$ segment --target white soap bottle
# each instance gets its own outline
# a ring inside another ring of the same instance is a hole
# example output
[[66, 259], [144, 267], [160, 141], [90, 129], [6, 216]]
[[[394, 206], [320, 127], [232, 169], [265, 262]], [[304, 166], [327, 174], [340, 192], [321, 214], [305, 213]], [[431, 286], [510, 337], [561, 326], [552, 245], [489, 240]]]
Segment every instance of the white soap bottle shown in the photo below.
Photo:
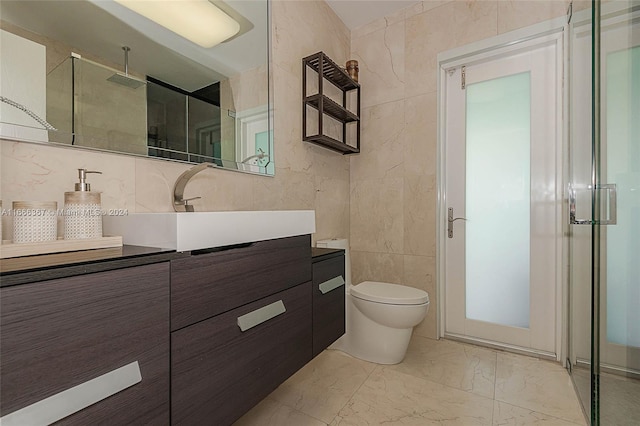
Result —
[[101, 196], [101, 192], [94, 192], [90, 190], [90, 184], [86, 182], [86, 174], [91, 173], [102, 174], [98, 171], [89, 171], [85, 169], [78, 169], [79, 178], [79, 182], [75, 184], [75, 191], [71, 192], [65, 192], [64, 203], [64, 240], [102, 238], [102, 219]]

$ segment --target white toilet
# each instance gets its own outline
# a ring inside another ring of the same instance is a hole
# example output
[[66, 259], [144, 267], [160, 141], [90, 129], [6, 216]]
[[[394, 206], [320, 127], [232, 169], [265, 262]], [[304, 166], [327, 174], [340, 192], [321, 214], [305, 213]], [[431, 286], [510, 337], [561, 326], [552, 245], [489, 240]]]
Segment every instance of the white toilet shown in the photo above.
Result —
[[354, 286], [351, 285], [350, 263], [347, 239], [319, 240], [316, 247], [345, 249], [346, 291], [346, 333], [329, 348], [341, 350], [360, 359], [381, 364], [398, 364], [404, 359], [413, 329], [417, 325], [425, 318], [429, 308], [429, 296], [427, 292], [415, 288], [389, 283], [366, 281]]

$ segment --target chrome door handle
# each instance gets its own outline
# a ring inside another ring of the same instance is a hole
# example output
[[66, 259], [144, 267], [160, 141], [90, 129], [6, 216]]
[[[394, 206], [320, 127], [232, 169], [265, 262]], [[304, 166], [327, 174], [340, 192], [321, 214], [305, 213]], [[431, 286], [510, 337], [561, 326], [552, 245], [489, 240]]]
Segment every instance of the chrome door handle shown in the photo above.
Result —
[[447, 228], [448, 232], [448, 238], [453, 238], [453, 225], [456, 220], [460, 220], [467, 221], [468, 219], [461, 217], [454, 218], [453, 215], [453, 208], [448, 208], [448, 224]]

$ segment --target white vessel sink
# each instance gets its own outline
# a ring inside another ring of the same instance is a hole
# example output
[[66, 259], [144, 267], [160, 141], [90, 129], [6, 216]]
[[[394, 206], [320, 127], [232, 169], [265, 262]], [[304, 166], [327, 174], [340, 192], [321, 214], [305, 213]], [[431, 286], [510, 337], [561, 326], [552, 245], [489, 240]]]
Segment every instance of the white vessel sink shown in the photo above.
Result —
[[174, 249], [178, 251], [187, 251], [211, 248], [243, 243], [315, 233], [315, 213], [312, 209], [298, 211], [248, 211], [202, 212], [142, 213], [136, 213], [125, 216], [104, 216], [103, 221], [103, 231], [105, 235], [122, 235], [124, 244]]

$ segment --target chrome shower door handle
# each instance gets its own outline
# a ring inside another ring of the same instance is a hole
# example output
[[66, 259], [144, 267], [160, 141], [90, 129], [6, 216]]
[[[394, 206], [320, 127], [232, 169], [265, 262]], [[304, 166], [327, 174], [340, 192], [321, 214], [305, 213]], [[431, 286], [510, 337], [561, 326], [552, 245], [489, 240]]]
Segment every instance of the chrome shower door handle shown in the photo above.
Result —
[[448, 208], [448, 223], [447, 228], [448, 234], [448, 238], [453, 238], [453, 227], [454, 223], [456, 220], [460, 220], [467, 221], [467, 219], [466, 218], [460, 217], [454, 218], [453, 215], [453, 208]]
[[605, 184], [603, 185], [599, 185], [598, 189], [606, 190], [608, 195], [608, 203], [606, 204], [607, 212], [607, 220], [600, 220], [599, 225], [617, 225], [617, 188], [616, 184]]
[[[617, 224], [617, 188], [616, 184], [602, 184], [596, 186], [596, 190], [604, 190], [607, 194], [606, 200], [601, 209], [601, 214], [604, 219], [600, 219], [596, 224], [603, 225], [613, 225]], [[572, 185], [570, 184], [568, 189], [569, 201], [569, 223], [576, 225], [590, 225], [596, 223], [591, 219], [577, 219], [576, 207], [577, 191], [591, 191], [591, 185]]]

